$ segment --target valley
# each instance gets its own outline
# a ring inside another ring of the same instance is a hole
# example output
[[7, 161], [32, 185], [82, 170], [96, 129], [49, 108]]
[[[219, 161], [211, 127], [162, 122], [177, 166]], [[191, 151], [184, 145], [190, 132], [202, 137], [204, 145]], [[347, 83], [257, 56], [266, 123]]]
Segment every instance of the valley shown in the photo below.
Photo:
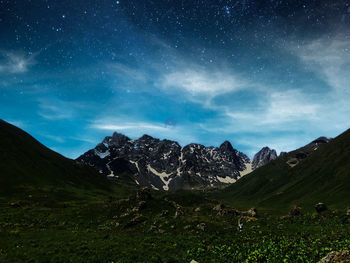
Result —
[[[113, 176], [107, 176], [89, 166], [66, 158], [45, 147], [28, 134], [14, 126], [2, 121], [0, 125], [1, 186], [0, 199], [0, 262], [193, 262], [317, 262], [330, 253], [345, 253], [338, 257], [345, 257], [350, 246], [349, 173], [349, 153], [350, 149], [349, 130], [321, 146], [317, 140], [317, 151], [313, 147], [304, 147], [273, 159], [226, 187], [201, 187], [194, 189], [159, 189], [139, 185], [134, 182], [135, 174], [129, 172], [145, 169], [153, 173], [166, 185], [167, 173], [138, 159], [139, 168], [124, 160], [109, 160], [110, 167], [125, 167], [124, 170], [112, 170]], [[206, 158], [217, 156], [226, 156], [218, 161], [226, 165], [237, 156], [244, 156], [225, 142], [221, 149], [234, 155], [220, 155], [219, 149], [196, 146], [189, 147], [189, 152], [183, 151], [173, 142], [169, 142], [186, 165], [191, 161], [191, 151], [194, 156], [197, 149]], [[298, 164], [292, 167], [288, 164], [289, 158], [298, 158]], [[206, 163], [204, 174], [214, 167]], [[179, 168], [168, 163], [171, 169], [176, 173]], [[164, 157], [163, 151], [150, 151]], [[271, 151], [264, 150], [262, 155], [269, 156]], [[93, 157], [101, 161], [106, 155]], [[243, 164], [249, 167], [252, 161], [248, 160]], [[137, 151], [130, 156], [143, 156]], [[243, 163], [236, 161], [235, 168]], [[173, 154], [166, 149], [167, 156]], [[214, 154], [208, 156], [208, 151]]]

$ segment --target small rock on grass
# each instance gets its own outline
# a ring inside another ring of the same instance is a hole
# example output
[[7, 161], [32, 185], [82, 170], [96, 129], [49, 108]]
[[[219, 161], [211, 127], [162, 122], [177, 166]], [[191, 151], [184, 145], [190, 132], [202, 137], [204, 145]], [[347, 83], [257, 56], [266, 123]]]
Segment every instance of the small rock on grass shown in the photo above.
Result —
[[197, 225], [197, 228], [203, 231], [206, 231], [207, 227], [205, 223], [201, 223]]
[[315, 211], [316, 209], [317, 213], [320, 213], [327, 210], [327, 206], [323, 203], [317, 203], [315, 206]]

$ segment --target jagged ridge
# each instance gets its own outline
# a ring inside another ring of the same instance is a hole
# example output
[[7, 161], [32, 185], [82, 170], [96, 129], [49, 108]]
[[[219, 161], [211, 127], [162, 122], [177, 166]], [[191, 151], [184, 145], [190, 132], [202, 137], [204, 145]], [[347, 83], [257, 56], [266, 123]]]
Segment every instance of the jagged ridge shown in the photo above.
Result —
[[169, 190], [198, 187], [220, 186], [235, 182], [250, 163], [249, 157], [233, 148], [230, 142], [226, 141], [219, 147], [208, 147], [198, 144], [191, 144], [181, 147], [177, 142], [168, 140], [160, 140], [144, 134], [140, 139], [133, 140], [122, 134], [116, 132], [111, 136], [107, 137], [93, 149], [85, 153], [76, 160], [91, 165], [107, 176], [111, 178], [121, 179], [124, 174], [131, 174], [133, 181], [140, 185], [151, 187], [154, 189]]

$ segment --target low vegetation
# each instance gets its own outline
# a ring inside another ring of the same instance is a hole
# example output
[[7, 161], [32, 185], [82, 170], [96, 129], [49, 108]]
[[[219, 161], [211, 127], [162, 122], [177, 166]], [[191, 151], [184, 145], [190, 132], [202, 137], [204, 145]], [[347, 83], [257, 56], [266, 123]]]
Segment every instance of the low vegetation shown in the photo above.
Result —
[[[150, 193], [141, 190], [137, 195], [132, 188], [116, 186], [112, 195], [92, 193], [88, 196], [71, 195], [63, 192], [27, 191], [26, 195], [8, 197], [3, 195], [0, 201], [0, 262], [174, 262], [189, 262], [193, 260], [200, 262], [316, 262], [329, 252], [350, 249], [350, 228], [349, 219], [344, 211], [325, 211], [321, 213], [303, 213], [302, 207], [300, 215], [273, 215], [259, 210], [257, 215], [240, 212], [228, 206], [218, 205], [218, 201], [203, 197], [203, 194], [183, 191], [172, 193]], [[237, 230], [238, 219], [244, 224], [241, 232]]]

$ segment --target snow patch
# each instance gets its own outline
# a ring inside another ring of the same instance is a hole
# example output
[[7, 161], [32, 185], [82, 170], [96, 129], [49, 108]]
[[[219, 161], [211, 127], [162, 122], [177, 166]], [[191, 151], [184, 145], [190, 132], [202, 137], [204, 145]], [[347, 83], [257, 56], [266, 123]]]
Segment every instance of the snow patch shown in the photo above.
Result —
[[217, 176], [217, 180], [221, 182], [222, 183], [230, 184], [231, 183], [235, 183], [236, 181], [236, 180], [227, 176], [224, 178]]
[[100, 152], [95, 149], [94, 151], [95, 155], [99, 156], [102, 160], [103, 159], [106, 157], [110, 155], [110, 153], [108, 149], [107, 151], [102, 153], [103, 152]]
[[240, 177], [244, 176], [252, 172], [253, 171], [252, 166], [252, 161], [248, 161], [250, 162], [245, 163], [246, 169], [242, 171], [240, 171]]
[[169, 190], [169, 186], [168, 186], [171, 180], [170, 181], [169, 176], [172, 174], [168, 174], [164, 172], [161, 173], [156, 170], [153, 168], [148, 164], [147, 167], [148, 170], [154, 174], [160, 177], [160, 178], [165, 185], [163, 187], [164, 190]]
[[151, 184], [152, 189], [156, 190], [160, 190], [158, 188]]

